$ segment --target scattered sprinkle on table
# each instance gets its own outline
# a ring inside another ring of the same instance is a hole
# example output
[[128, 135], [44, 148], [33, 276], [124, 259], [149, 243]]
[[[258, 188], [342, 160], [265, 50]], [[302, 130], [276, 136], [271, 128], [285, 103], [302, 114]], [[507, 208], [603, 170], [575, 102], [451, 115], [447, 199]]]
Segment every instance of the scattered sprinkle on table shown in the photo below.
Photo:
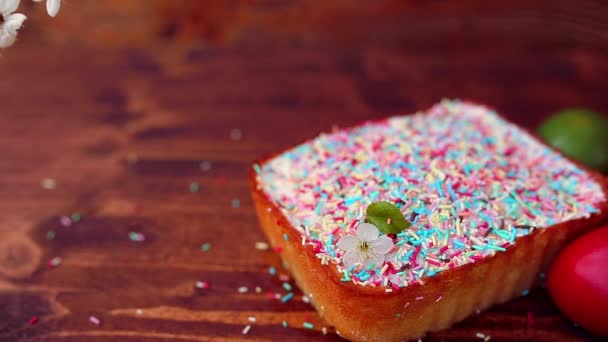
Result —
[[53, 240], [56, 236], [56, 232], [53, 230], [49, 230], [47, 233], [47, 239], [49, 240]]
[[62, 258], [60, 257], [55, 257], [51, 259], [50, 259], [47, 265], [49, 269], [50, 268], [55, 268], [59, 266], [62, 262]]
[[241, 203], [240, 204], [240, 200], [237, 198], [235, 198], [231, 200], [231, 206], [234, 208], [239, 208]]
[[129, 239], [134, 242], [141, 242], [145, 241], [145, 237], [143, 233], [132, 231], [129, 234]]
[[284, 328], [288, 327], [288, 323], [284, 320], [282, 321], [282, 325]]
[[254, 323], [256, 322], [256, 318], [253, 316], [249, 316], [248, 319], [249, 322]]
[[269, 267], [268, 271], [270, 275], [275, 275], [276, 273], [277, 272], [275, 267], [271, 266], [272, 267]]
[[255, 288], [255, 292], [257, 293], [261, 293], [262, 292], [262, 288], [260, 286], [256, 286]]
[[33, 325], [37, 323], [39, 320], [40, 319], [36, 316], [32, 316], [28, 321], [29, 326], [30, 325]]
[[71, 220], [74, 222], [79, 222], [81, 219], [81, 214], [78, 212], [73, 212], [71, 216]]
[[206, 252], [208, 252], [211, 248], [211, 243], [203, 243], [200, 247], [201, 251]]
[[138, 308], [139, 309], [136, 309], [135, 313], [137, 314], [135, 315], [139, 315], [138, 316], [143, 314], [143, 310]]
[[311, 303], [311, 299], [307, 296], [306, 295], [302, 295], [302, 301], [305, 303]]
[[51, 190], [56, 188], [56, 180], [51, 178], [45, 178], [41, 180], [41, 187], [46, 190]]
[[90, 322], [95, 325], [100, 325], [101, 321], [96, 317], [94, 316], [90, 316], [89, 319]]
[[68, 227], [72, 225], [72, 221], [70, 217], [66, 216], [62, 216], [60, 219], [60, 224], [64, 227]]
[[281, 298], [281, 303], [286, 303], [291, 300], [294, 296], [295, 295], [291, 292], [288, 293], [284, 296]]
[[200, 185], [196, 182], [191, 182], [189, 186], [189, 190], [191, 193], [195, 193], [199, 191], [200, 189]]
[[528, 289], [524, 289], [521, 293], [522, 296], [527, 296], [529, 294], [530, 290]]
[[291, 291], [292, 290], [292, 286], [289, 283], [285, 282], [282, 284], [283, 288], [287, 291]]
[[313, 329], [314, 327], [314, 325], [312, 323], [308, 322], [304, 322], [303, 325], [304, 328], [309, 329]]
[[290, 280], [289, 276], [285, 274], [280, 274], [282, 275], [278, 275], [280, 276], [278, 277], [280, 281], [286, 282]]
[[487, 341], [486, 338], [490, 337], [480, 332], [477, 332], [475, 335], [477, 338], [482, 339], [485, 341]]
[[212, 165], [211, 162], [207, 161], [202, 161], [199, 166], [201, 171], [208, 171], [210, 170]]
[[201, 289], [207, 289], [209, 288], [209, 284], [207, 282], [203, 281], [196, 281], [195, 286], [196, 288]]
[[244, 286], [237, 288], [237, 292], [241, 294], [247, 293], [249, 291], [248, 287]]
[[242, 331], [243, 336], [244, 335], [246, 335], [250, 332], [251, 328], [251, 325], [246, 325]]
[[528, 311], [527, 316], [527, 322], [528, 326], [532, 326], [534, 322], [534, 317], [532, 311]]
[[229, 135], [232, 140], [240, 140], [242, 137], [242, 132], [240, 129], [236, 128], [231, 130]]
[[258, 251], [259, 250], [265, 251], [269, 249], [269, 247], [268, 243], [261, 241], [255, 243], [255, 247]]
[[289, 241], [289, 235], [286, 233], [283, 234], [283, 238], [285, 241]]

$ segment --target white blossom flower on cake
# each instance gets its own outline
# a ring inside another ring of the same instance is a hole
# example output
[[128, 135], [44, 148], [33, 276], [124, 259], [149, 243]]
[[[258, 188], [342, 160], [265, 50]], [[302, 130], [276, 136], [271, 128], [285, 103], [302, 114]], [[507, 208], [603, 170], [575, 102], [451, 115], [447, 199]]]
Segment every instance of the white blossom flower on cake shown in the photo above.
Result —
[[337, 248], [346, 251], [342, 258], [343, 262], [346, 267], [350, 267], [357, 264], [361, 264], [364, 268], [372, 264], [377, 267], [383, 264], [387, 254], [394, 246], [392, 239], [385, 235], [381, 235], [377, 227], [368, 223], [360, 223], [357, 227], [356, 236], [349, 235], [341, 237], [337, 244]]

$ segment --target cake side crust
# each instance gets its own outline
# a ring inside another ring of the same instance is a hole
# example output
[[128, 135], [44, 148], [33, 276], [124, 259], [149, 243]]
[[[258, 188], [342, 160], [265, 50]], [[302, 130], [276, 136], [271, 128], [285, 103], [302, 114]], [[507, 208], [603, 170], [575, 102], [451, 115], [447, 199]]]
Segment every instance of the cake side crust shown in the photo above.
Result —
[[[311, 249], [298, 243], [300, 234], [258, 186], [255, 172], [251, 171], [250, 180], [255, 207], [263, 231], [273, 246], [282, 248], [280, 255], [302, 291], [311, 297], [315, 307], [322, 317], [335, 327], [341, 336], [358, 341], [395, 341], [418, 338], [427, 332], [444, 329], [476, 312], [492, 305], [502, 303], [521, 294], [523, 290], [530, 289], [535, 283], [539, 272], [545, 270], [555, 254], [567, 242], [605, 222], [607, 218], [608, 204], [603, 203], [600, 214], [595, 214], [588, 219], [578, 219], [535, 231], [517, 240], [517, 244], [502, 252], [477, 262], [442, 272], [434, 277], [426, 279], [425, 284], [414, 284], [395, 292], [387, 293], [383, 287], [364, 287], [340, 281], [341, 276], [334, 267], [322, 265]], [[602, 182], [604, 191], [608, 194], [608, 184], [601, 178], [597, 179]], [[288, 242], [284, 238], [284, 233], [289, 236]]]

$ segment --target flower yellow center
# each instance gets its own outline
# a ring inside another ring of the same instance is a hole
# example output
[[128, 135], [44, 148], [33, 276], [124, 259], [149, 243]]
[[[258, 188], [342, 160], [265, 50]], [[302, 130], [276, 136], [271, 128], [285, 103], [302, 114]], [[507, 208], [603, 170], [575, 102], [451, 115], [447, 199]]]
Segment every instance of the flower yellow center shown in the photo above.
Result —
[[360, 251], [364, 253], [368, 253], [370, 251], [371, 247], [369, 242], [360, 242], [359, 247]]

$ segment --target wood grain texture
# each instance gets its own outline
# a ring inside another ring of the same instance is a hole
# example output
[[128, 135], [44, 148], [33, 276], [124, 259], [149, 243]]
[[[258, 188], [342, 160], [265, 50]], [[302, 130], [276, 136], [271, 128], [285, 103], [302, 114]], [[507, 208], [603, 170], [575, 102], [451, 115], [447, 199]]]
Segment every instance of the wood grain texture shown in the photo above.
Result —
[[42, 6], [27, 0], [21, 4], [30, 19], [20, 34], [28, 39], [39, 39], [44, 41], [77, 43], [95, 46], [101, 44], [124, 46], [154, 42], [160, 38], [185, 42], [199, 41], [216, 46], [229, 46], [237, 42], [321, 42], [345, 45], [378, 43], [407, 46], [481, 46], [490, 41], [502, 44], [525, 44], [529, 46], [573, 46], [580, 45], [604, 47], [608, 38], [606, 18], [608, 14], [608, 3], [600, 0], [522, 0], [498, 1], [474, 0], [343, 0], [321, 1], [299, 0], [104, 0], [63, 1], [60, 15], [50, 19]]
[[[278, 267], [278, 274], [285, 274], [274, 252], [255, 250], [255, 242], [263, 240], [250, 199], [246, 177], [249, 164], [259, 156], [279, 150], [336, 126], [348, 126], [363, 120], [425, 108], [443, 97], [460, 97], [490, 104], [519, 124], [533, 128], [544, 116], [563, 107], [582, 106], [608, 113], [605, 77], [608, 73], [608, 54], [601, 50], [566, 48], [547, 49], [500, 47], [477, 48], [341, 49], [319, 46], [240, 47], [209, 49], [194, 47], [154, 46], [148, 48], [110, 49], [72, 47], [38, 48], [24, 43], [4, 52], [0, 61], [0, 118], [0, 316], [0, 340], [59, 341], [159, 341], [172, 339], [187, 341], [287, 340], [338, 340], [335, 334], [322, 335], [323, 323], [297, 290], [295, 298], [286, 304], [267, 298], [266, 292], [285, 293], [278, 277], [268, 274], [268, 266]], [[470, 318], [447, 331], [431, 334], [425, 341], [473, 341], [477, 332], [492, 336], [492, 341], [594, 341], [592, 337], [560, 317], [544, 290], [535, 290], [529, 295]], [[67, 228], [60, 225], [60, 216], [80, 212], [83, 219]], [[250, 315], [258, 319], [247, 336], [240, 334]], [[57, 187], [48, 191], [39, 185], [44, 178], [56, 179]], [[146, 241], [132, 242], [128, 232], [142, 232]], [[56, 257], [62, 257], [61, 265], [49, 269], [47, 262]], [[195, 289], [195, 281], [208, 281], [210, 289]], [[233, 129], [241, 130], [241, 140], [229, 138]], [[201, 160], [212, 163], [209, 171], [200, 170]], [[303, 321], [315, 323], [315, 330], [303, 329]], [[199, 192], [189, 192], [192, 181], [200, 184]], [[202, 252], [200, 245], [211, 242], [211, 250]], [[90, 315], [99, 318], [101, 325], [89, 323]], [[241, 286], [250, 288], [247, 294], [236, 293]], [[57, 234], [51, 241], [46, 236], [51, 229]], [[34, 324], [27, 323], [33, 316], [40, 319]]]

